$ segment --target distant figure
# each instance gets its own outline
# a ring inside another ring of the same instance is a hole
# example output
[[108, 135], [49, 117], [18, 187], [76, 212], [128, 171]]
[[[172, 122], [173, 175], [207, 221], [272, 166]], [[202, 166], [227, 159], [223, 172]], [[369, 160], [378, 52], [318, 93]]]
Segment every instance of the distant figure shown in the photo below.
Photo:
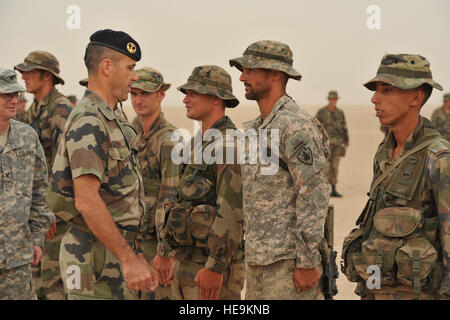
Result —
[[431, 120], [432, 123], [441, 135], [449, 141], [450, 141], [450, 93], [446, 93], [444, 96], [443, 101], [444, 102], [443, 106], [435, 110], [432, 115]]
[[328, 105], [322, 108], [317, 112], [316, 117], [324, 127], [328, 134], [330, 149], [330, 154], [328, 160], [329, 165], [328, 170], [328, 180], [331, 185], [332, 189], [330, 196], [335, 197], [342, 197], [342, 195], [337, 192], [336, 188], [339, 163], [341, 157], [345, 156], [347, 148], [349, 144], [349, 139], [347, 126], [343, 110], [336, 107], [337, 101], [339, 97], [337, 91], [330, 91], [327, 98], [329, 102]]
[[20, 92], [18, 96], [17, 110], [15, 119], [18, 121], [25, 122], [26, 124], [27, 120], [26, 109], [26, 104], [27, 100], [24, 94], [24, 92]]
[[67, 96], [67, 97], [72, 104], [73, 107], [75, 107], [77, 103], [77, 97], [74, 95], [71, 95]]

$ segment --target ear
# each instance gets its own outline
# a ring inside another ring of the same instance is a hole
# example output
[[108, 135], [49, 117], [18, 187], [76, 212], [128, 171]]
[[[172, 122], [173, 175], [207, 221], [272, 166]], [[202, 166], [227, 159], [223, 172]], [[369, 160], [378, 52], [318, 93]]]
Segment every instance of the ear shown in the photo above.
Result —
[[106, 58], [102, 60], [100, 64], [99, 71], [104, 75], [109, 77], [111, 75], [113, 68], [113, 63], [111, 59], [110, 58]]
[[411, 100], [411, 106], [414, 107], [418, 107], [420, 108], [423, 104], [423, 103], [425, 96], [424, 90], [419, 89], [421, 88], [416, 88], [413, 93]]
[[166, 93], [166, 90], [159, 90], [158, 93], [160, 103], [164, 98]]

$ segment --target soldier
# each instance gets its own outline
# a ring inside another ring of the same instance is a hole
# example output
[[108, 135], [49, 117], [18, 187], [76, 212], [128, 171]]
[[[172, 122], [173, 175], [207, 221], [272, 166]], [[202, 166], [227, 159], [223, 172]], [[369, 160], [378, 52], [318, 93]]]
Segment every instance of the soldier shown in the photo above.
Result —
[[435, 110], [434, 111], [431, 118], [431, 121], [435, 127], [443, 137], [450, 141], [450, 93], [446, 93], [443, 98], [443, 102], [444, 102], [443, 106]]
[[[64, 81], [59, 74], [60, 70], [59, 63], [55, 56], [48, 52], [42, 51], [33, 51], [25, 58], [23, 63], [18, 64], [14, 68], [22, 73], [22, 78], [25, 82], [27, 92], [34, 94], [34, 100], [27, 112], [27, 122], [36, 130], [45, 153], [47, 166], [50, 173], [56, 152], [59, 137], [63, 130], [66, 120], [72, 109], [72, 103], [54, 87], [57, 83], [63, 85]], [[67, 230], [67, 224], [57, 216], [45, 239], [44, 246], [44, 254], [41, 263], [40, 270], [34, 272], [38, 299], [45, 299], [60, 300], [65, 299], [64, 289], [59, 271], [59, 264], [58, 260], [60, 243], [64, 234]]]
[[332, 188], [331, 197], [343, 197], [336, 190], [339, 163], [341, 157], [345, 156], [349, 141], [347, 126], [343, 110], [336, 107], [337, 101], [339, 99], [337, 91], [329, 91], [328, 98], [328, 105], [318, 110], [316, 117], [327, 131], [329, 142], [330, 154], [328, 160], [328, 180]]
[[[232, 93], [231, 77], [226, 71], [217, 66], [208, 65], [195, 67], [186, 84], [177, 88], [186, 95], [183, 101], [186, 106], [188, 118], [201, 121], [202, 129], [191, 141], [190, 162], [182, 165], [178, 194], [178, 200], [175, 206], [169, 210], [163, 238], [162, 255], [158, 254], [155, 259], [155, 267], [164, 260], [163, 256], [168, 256], [173, 249], [177, 260], [173, 284], [173, 299], [239, 300], [244, 281], [244, 266], [242, 246], [243, 231], [241, 170], [236, 158], [230, 163], [206, 161], [204, 153], [214, 146], [214, 150], [222, 150], [223, 157], [231, 152], [236, 155], [236, 145], [230, 136], [226, 136], [227, 129], [233, 131], [237, 128], [225, 114], [225, 108], [234, 108], [240, 103]], [[222, 141], [204, 137], [207, 132], [221, 132]], [[195, 156], [195, 149], [202, 150], [200, 158]], [[169, 274], [167, 268], [161, 274]], [[205, 140], [201, 146], [202, 136]]]
[[[260, 142], [258, 148], [260, 153], [264, 143], [279, 160], [276, 172], [268, 173], [264, 170], [275, 163], [242, 164], [245, 243], [245, 257], [247, 265], [246, 299], [324, 299], [319, 283], [322, 271], [319, 247], [324, 238], [324, 227], [329, 197], [329, 186], [326, 180], [326, 161], [328, 154], [328, 142], [326, 133], [318, 121], [299, 108], [294, 100], [286, 94], [286, 85], [289, 78], [300, 80], [301, 76], [292, 66], [292, 52], [287, 44], [275, 41], [257, 41], [249, 46], [240, 58], [231, 59], [230, 64], [242, 72], [240, 79], [244, 84], [246, 99], [256, 100], [259, 107], [260, 116], [254, 120], [244, 123], [245, 130], [254, 130], [260, 135], [266, 130], [268, 135], [267, 142]], [[275, 140], [279, 140], [279, 151], [275, 144]]]
[[[132, 299], [136, 297], [135, 290], [153, 291], [157, 285], [156, 274], [142, 255], [135, 255], [135, 241], [142, 217], [145, 213], [143, 182], [134, 149], [130, 148], [131, 141], [135, 138], [135, 132], [132, 126], [121, 117], [116, 117], [113, 110], [118, 102], [126, 100], [130, 91], [132, 82], [137, 80], [134, 64], [142, 58], [139, 44], [124, 32], [107, 29], [95, 32], [90, 38], [90, 42], [86, 48], [84, 60], [89, 74], [89, 84], [84, 96], [70, 115], [60, 142], [51, 177], [49, 193], [47, 200], [51, 208], [70, 221], [70, 228], [63, 238], [60, 251], [60, 268], [69, 299]], [[69, 282], [72, 270], [80, 274], [79, 285]]]
[[[145, 197], [147, 208], [147, 213], [143, 222], [141, 231], [138, 236], [137, 246], [142, 249], [145, 257], [148, 261], [152, 261], [156, 255], [161, 230], [164, 223], [164, 205], [173, 206], [176, 200], [179, 176], [179, 167], [171, 159], [172, 149], [176, 143], [171, 140], [172, 133], [176, 128], [164, 118], [164, 114], [161, 111], [161, 103], [171, 85], [165, 82], [161, 73], [153, 68], [143, 68], [137, 71], [138, 81], [133, 83], [130, 95], [133, 107], [138, 116], [132, 122], [138, 133], [133, 145], [138, 151], [138, 158], [144, 179]], [[161, 286], [152, 293], [142, 293], [142, 300], [154, 300], [171, 299], [171, 292], [170, 283], [160, 281]], [[175, 260], [171, 258], [172, 266], [175, 264]]]
[[75, 107], [77, 103], [77, 97], [74, 95], [70, 95], [67, 97], [71, 103], [73, 107]]
[[25, 89], [17, 83], [15, 71], [0, 68], [0, 202], [0, 300], [10, 299], [19, 300], [26, 300], [37, 299], [32, 289], [31, 264], [36, 265], [42, 256], [42, 248], [45, 235], [55, 217], [45, 203], [45, 195], [48, 184], [44, 152], [35, 131], [29, 126], [18, 121], [12, 120], [16, 115], [19, 93]]
[[[375, 77], [363, 85], [374, 93], [371, 100], [381, 124], [390, 126], [389, 135], [379, 146], [375, 155], [373, 169], [374, 174], [367, 204], [356, 223], [360, 227], [353, 230], [345, 239], [342, 254], [342, 270], [349, 280], [358, 284], [355, 292], [364, 299], [450, 299], [450, 223], [448, 217], [450, 209], [450, 145], [433, 127], [430, 121], [420, 115], [420, 110], [431, 94], [433, 87], [442, 91], [441, 86], [432, 79], [429, 62], [423, 56], [410, 54], [385, 54], [382, 59]], [[376, 281], [378, 285], [369, 279], [374, 270], [378, 270]]]
[[26, 110], [26, 104], [27, 100], [24, 94], [24, 92], [20, 92], [18, 97], [19, 101], [17, 105], [17, 111], [16, 115], [15, 120], [27, 123]]

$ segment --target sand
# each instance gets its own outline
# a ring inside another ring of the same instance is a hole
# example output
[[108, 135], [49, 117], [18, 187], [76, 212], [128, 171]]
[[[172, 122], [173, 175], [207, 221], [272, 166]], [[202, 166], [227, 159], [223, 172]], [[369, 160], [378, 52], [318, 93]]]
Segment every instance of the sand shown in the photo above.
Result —
[[[364, 207], [372, 178], [372, 166], [374, 154], [383, 137], [383, 133], [379, 129], [379, 124], [373, 106], [341, 106], [337, 107], [343, 109], [345, 113], [349, 132], [350, 145], [345, 156], [340, 162], [337, 190], [344, 198], [330, 198], [330, 202], [335, 208], [335, 249], [338, 253], [337, 262], [340, 266], [342, 244], [345, 237], [355, 226], [355, 222]], [[179, 128], [184, 128], [193, 133], [193, 120], [186, 118], [184, 105], [175, 107], [163, 107], [163, 111], [167, 119]], [[254, 119], [259, 113], [258, 107], [254, 104], [246, 106], [240, 106], [235, 109], [227, 110], [227, 114], [238, 127], [242, 129], [242, 122]], [[340, 273], [337, 284], [339, 291], [335, 299], [342, 300], [360, 299], [354, 293], [355, 284], [348, 281], [344, 275]], [[320, 106], [300, 106], [313, 116]], [[425, 106], [422, 115], [429, 117], [436, 106]], [[128, 105], [124, 110], [130, 120], [134, 117], [134, 110]]]

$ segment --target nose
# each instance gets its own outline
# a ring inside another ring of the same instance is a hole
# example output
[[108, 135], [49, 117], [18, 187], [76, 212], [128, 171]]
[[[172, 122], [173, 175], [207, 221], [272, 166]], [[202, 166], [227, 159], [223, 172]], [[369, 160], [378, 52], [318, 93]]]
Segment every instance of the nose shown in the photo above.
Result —
[[184, 100], [183, 98], [183, 103], [187, 104], [190, 100], [189, 99], [188, 95], [185, 95]]
[[242, 82], [245, 82], [246, 80], [245, 75], [244, 77], [244, 72], [242, 72], [240, 78], [238, 79]]
[[379, 103], [379, 95], [377, 90], [376, 90], [373, 95], [371, 99], [371, 102], [376, 105], [377, 104]]
[[136, 82], [138, 79], [136, 71], [133, 69], [132, 78], [130, 79], [134, 82]]

